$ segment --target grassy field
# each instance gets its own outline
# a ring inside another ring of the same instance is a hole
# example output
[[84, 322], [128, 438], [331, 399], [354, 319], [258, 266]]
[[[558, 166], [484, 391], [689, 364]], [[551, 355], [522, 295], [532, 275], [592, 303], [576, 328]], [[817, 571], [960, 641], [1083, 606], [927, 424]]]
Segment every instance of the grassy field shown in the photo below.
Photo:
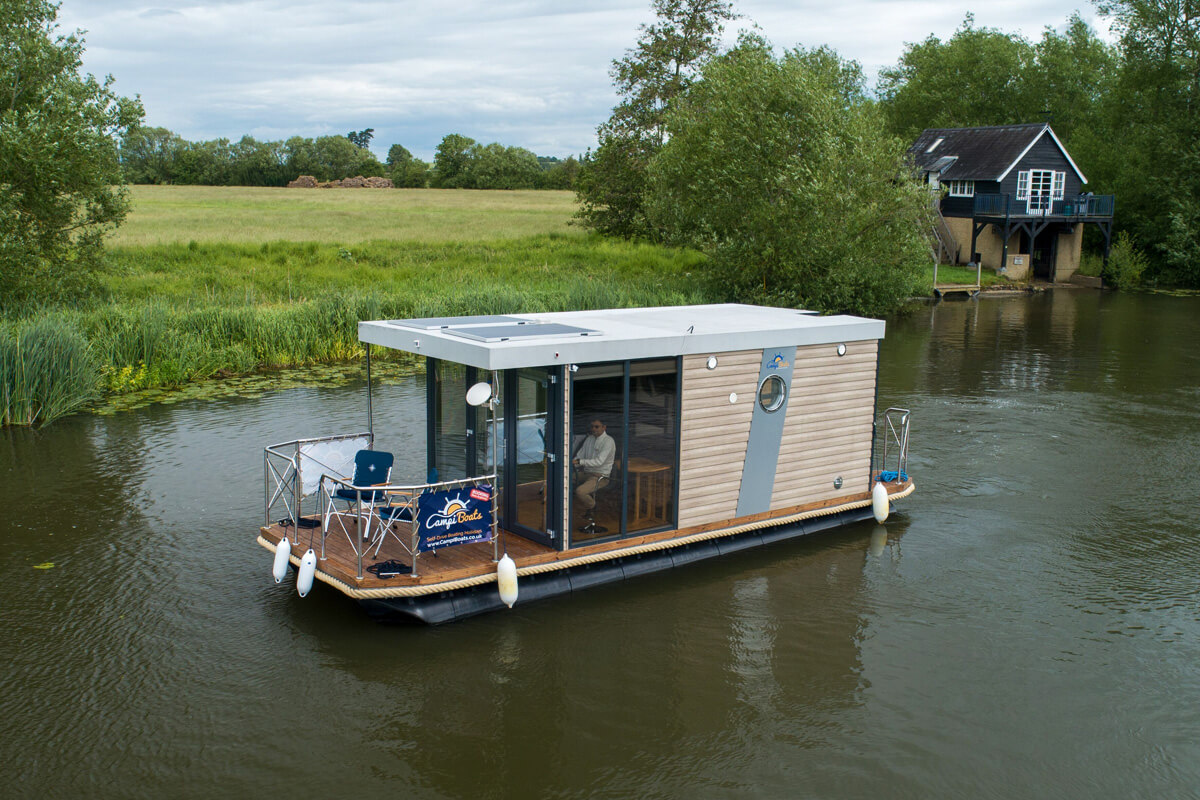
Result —
[[[551, 311], [714, 302], [703, 279], [703, 258], [698, 252], [601, 238], [571, 224], [576, 205], [570, 192], [330, 189], [132, 187], [133, 210], [124, 226], [109, 240], [110, 269], [97, 296], [69, 307], [10, 309], [0, 320], [0, 424], [42, 423], [102, 398], [155, 397], [219, 377], [223, 386], [255, 372], [341, 362], [361, 356], [356, 322], [366, 319]], [[938, 280], [974, 282], [974, 271], [941, 268]]]
[[421, 189], [298, 189], [238, 187], [132, 186], [133, 212], [108, 243], [115, 247], [138, 247], [176, 243], [260, 243], [276, 241], [313, 242], [347, 245], [373, 240], [436, 243], [486, 241], [555, 233], [583, 237], [583, 230], [569, 223], [577, 205], [572, 191], [460, 191]]
[[510, 313], [709, 302], [700, 278], [703, 259], [697, 252], [604, 239], [569, 224], [575, 207], [571, 193], [413, 190], [302, 190], [200, 187], [133, 187], [134, 211], [109, 245], [111, 269], [98, 296], [70, 307], [24, 309], [0, 319], [0, 424], [39, 424], [101, 398], [157, 396], [214, 378], [228, 379], [260, 371], [343, 361], [361, 356], [357, 335], [358, 320], [484, 313]]

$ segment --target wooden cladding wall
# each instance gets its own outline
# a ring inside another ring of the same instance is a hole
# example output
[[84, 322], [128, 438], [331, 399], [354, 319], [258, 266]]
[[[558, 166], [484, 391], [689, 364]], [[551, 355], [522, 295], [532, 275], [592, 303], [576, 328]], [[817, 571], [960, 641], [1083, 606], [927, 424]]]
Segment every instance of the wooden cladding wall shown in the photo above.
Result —
[[[763, 354], [761, 350], [717, 353], [718, 364], [715, 370], [707, 370], [707, 355], [685, 356], [683, 360], [679, 508], [679, 528], [734, 518], [736, 514], [744, 461]], [[736, 403], [729, 403], [730, 393], [737, 393]]]
[[[838, 357], [835, 345], [829, 344], [798, 348], [771, 503], [772, 510], [841, 497], [869, 490], [869, 478], [878, 344], [876, 340], [847, 342], [847, 354]], [[834, 481], [839, 475], [843, 480], [842, 488], [835, 488]]]

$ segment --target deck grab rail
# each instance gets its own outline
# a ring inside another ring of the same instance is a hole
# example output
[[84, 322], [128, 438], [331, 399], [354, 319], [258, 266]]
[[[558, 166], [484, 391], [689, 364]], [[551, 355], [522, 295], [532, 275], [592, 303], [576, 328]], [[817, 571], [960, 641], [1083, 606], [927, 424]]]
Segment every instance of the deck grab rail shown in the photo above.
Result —
[[[329, 520], [335, 520], [356, 555], [357, 577], [360, 581], [364, 576], [363, 558], [371, 549], [378, 555], [387, 536], [391, 535], [411, 558], [411, 575], [417, 578], [420, 539], [418, 502], [422, 494], [488, 486], [492, 495], [490, 527], [495, 561], [499, 560], [497, 528], [498, 523], [495, 497], [496, 474], [487, 475], [421, 484], [381, 484], [369, 486], [354, 486], [348, 479], [332, 475], [321, 475], [323, 506], [328, 509], [337, 488], [359, 492], [355, 513], [348, 515], [356, 518], [354, 534], [342, 523], [341, 518], [346, 514], [330, 511], [322, 514], [321, 547], [319, 559], [325, 560], [325, 541], [333, 526]], [[384, 503], [377, 505], [362, 502], [362, 492], [386, 498]]]
[[[303, 506], [306, 497], [315, 497], [318, 493], [320, 476], [329, 472], [345, 472], [347, 460], [351, 471], [353, 455], [359, 449], [370, 448], [374, 438], [369, 431], [312, 438], [298, 439], [271, 445], [264, 448], [264, 524], [268, 526], [275, 522], [282, 522], [285, 526], [300, 525], [306, 516]], [[309, 514], [320, 514], [323, 508], [310, 509]], [[315, 502], [320, 503], [320, 498], [316, 497]]]
[[[875, 477], [879, 481], [907, 480], [907, 463], [909, 444], [910, 410], [891, 406], [883, 412], [884, 434], [882, 438], [882, 457], [880, 461], [880, 471]], [[895, 470], [889, 469], [889, 455], [893, 456], [895, 463]]]
[[[336, 517], [356, 554], [358, 579], [363, 579], [363, 558], [372, 549], [378, 554], [387, 535], [393, 535], [412, 559], [412, 576], [417, 576], [419, 542], [417, 499], [424, 493], [496, 485], [496, 473], [463, 479], [423, 483], [385, 484], [358, 488], [351, 483], [354, 468], [354, 457], [358, 450], [373, 448], [374, 434], [368, 431], [292, 440], [264, 447], [264, 526], [279, 524], [297, 529], [290, 535], [298, 539], [300, 527], [311, 529], [313, 538], [320, 527], [321, 542], [319, 560], [326, 560], [325, 546], [331, 517]], [[388, 499], [384, 508], [394, 509], [382, 516], [380, 508], [358, 501], [356, 513], [349, 515], [357, 518], [356, 532], [376, 530], [365, 542], [358, 534], [351, 536], [339, 516], [330, 513], [331, 498], [338, 488], [380, 493]], [[497, 510], [493, 499], [491, 524], [494, 555], [498, 560]], [[407, 540], [398, 534], [407, 525]], [[404, 519], [403, 509], [408, 509], [408, 519]]]

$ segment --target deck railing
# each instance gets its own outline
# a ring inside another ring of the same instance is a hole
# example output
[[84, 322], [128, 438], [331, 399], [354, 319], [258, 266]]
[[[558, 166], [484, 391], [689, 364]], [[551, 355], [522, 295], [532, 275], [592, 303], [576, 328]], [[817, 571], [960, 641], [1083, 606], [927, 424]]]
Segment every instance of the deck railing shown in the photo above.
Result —
[[[386, 537], [392, 535], [411, 557], [413, 576], [417, 574], [419, 539], [417, 506], [418, 498], [425, 493], [496, 484], [496, 473], [463, 479], [422, 483], [389, 483], [363, 487], [353, 487], [354, 457], [359, 450], [371, 448], [375, 441], [370, 431], [294, 440], [264, 447], [264, 526], [279, 524], [294, 530], [288, 536], [298, 541], [301, 528], [311, 530], [310, 539], [315, 538], [320, 528], [320, 561], [326, 558], [325, 545], [333, 517], [349, 540], [357, 561], [357, 578], [363, 578], [363, 559], [372, 549], [377, 556]], [[365, 503], [359, 500], [352, 511], [330, 513], [331, 499], [339, 487], [383, 498], [383, 503]], [[491, 525], [493, 543], [497, 532], [496, 503], [493, 499]], [[355, 517], [354, 534], [350, 533], [343, 517]], [[395, 510], [381, 515], [381, 507]]]
[[[395, 483], [356, 487], [344, 478], [327, 475], [322, 475], [323, 496], [328, 507], [336, 489], [348, 489], [357, 493], [359, 498], [352, 512], [327, 511], [322, 517], [320, 560], [325, 560], [325, 541], [335, 521], [356, 555], [357, 578], [364, 578], [363, 558], [373, 550], [377, 557], [387, 537], [391, 535], [411, 558], [411, 575], [418, 576], [418, 559], [420, 551], [420, 517], [418, 505], [421, 495], [432, 492], [442, 492], [486, 486], [495, 487], [497, 476], [493, 474], [423, 484]], [[494, 487], [490, 523], [494, 560], [499, 560], [497, 531], [498, 521]], [[368, 503], [361, 499], [364, 492], [383, 499], [380, 503]], [[341, 517], [354, 517], [356, 522], [352, 533], [345, 525]]]
[[1034, 203], [1014, 198], [1012, 194], [975, 194], [974, 199], [974, 216], [1027, 217], [1039, 217], [1048, 216], [1078, 219], [1101, 218], [1112, 218], [1115, 207], [1115, 195], [1093, 195], [1085, 194], [1069, 196], [1062, 199], [1034, 198]]
[[[907, 480], [907, 462], [909, 447], [910, 411], [904, 408], [890, 407], [882, 413], [883, 428], [882, 445], [882, 454], [876, 474], [879, 480]], [[894, 460], [895, 469], [889, 469], [889, 458]]]
[[[354, 454], [360, 449], [369, 448], [374, 440], [370, 431], [294, 440], [264, 447], [265, 525], [269, 526], [275, 521], [289, 525], [300, 525], [305, 517], [321, 513], [319, 490], [321, 476], [326, 473], [345, 473], [347, 463], [352, 472]], [[310, 506], [307, 515], [303, 507], [307, 498], [313, 498], [310, 503], [317, 504], [316, 509]]]

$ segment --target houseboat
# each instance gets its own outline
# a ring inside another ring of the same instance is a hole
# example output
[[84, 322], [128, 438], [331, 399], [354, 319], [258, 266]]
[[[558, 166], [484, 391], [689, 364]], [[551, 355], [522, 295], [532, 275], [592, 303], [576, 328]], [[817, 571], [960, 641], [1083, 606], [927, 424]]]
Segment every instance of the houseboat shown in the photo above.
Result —
[[[786, 309], [727, 304], [360, 322], [359, 337], [367, 353], [366, 429], [270, 445], [264, 450], [265, 518], [257, 542], [274, 553], [273, 575], [281, 583], [293, 566], [301, 596], [320, 582], [358, 601], [370, 615], [382, 620], [438, 623], [561, 595], [871, 518], [885, 520], [891, 504], [915, 490], [907, 469], [909, 412], [894, 408], [876, 414], [878, 356], [884, 321]], [[370, 371], [372, 349], [381, 347], [424, 356], [427, 370], [425, 430], [376, 430], [373, 419]], [[393, 453], [424, 449], [424, 475], [397, 475]]]

